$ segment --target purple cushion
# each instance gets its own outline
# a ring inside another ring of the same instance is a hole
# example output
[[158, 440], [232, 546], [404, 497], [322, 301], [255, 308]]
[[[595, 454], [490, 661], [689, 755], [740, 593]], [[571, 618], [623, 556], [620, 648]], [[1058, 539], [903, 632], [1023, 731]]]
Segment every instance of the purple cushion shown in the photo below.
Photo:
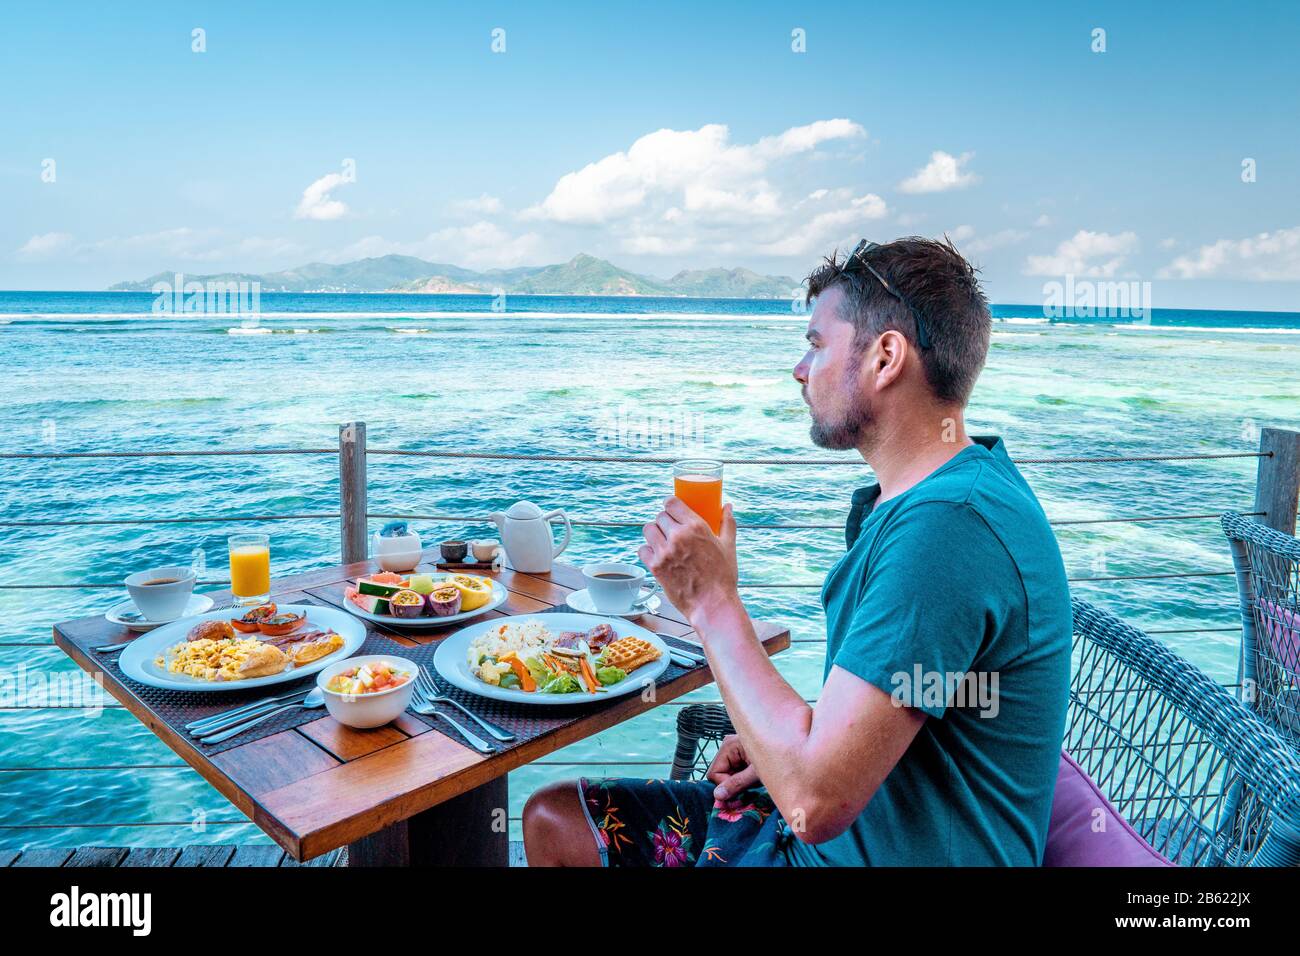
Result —
[[1280, 664], [1292, 679], [1300, 674], [1300, 616], [1288, 609], [1277, 605], [1269, 600], [1262, 598], [1258, 601], [1261, 612], [1258, 616], [1269, 639], [1272, 658]]
[[1154, 867], [1174, 865], [1154, 850], [1119, 814], [1079, 765], [1062, 750], [1043, 861], [1045, 867], [1084, 867], [1105, 866], [1128, 867]]

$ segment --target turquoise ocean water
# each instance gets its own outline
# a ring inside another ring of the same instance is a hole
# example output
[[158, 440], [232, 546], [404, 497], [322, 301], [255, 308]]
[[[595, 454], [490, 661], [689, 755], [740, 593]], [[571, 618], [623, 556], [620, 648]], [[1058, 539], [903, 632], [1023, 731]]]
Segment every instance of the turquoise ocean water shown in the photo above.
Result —
[[[226, 315], [154, 315], [149, 294], [0, 293], [4, 452], [336, 446], [339, 422], [365, 420], [373, 448], [629, 454], [827, 457], [808, 443], [806, 411], [789, 371], [802, 353], [802, 321], [788, 302], [511, 296], [503, 313], [486, 296], [262, 295], [257, 323]], [[23, 676], [28, 695], [0, 698], [0, 846], [241, 842], [266, 838], [121, 708], [72, 706], [31, 693], [39, 679], [77, 670], [49, 642], [52, 622], [103, 610], [122, 596], [115, 590], [25, 589], [25, 585], [117, 581], [139, 567], [182, 562], [201, 549], [213, 579], [224, 576], [225, 537], [241, 523], [13, 527], [12, 522], [328, 512], [337, 510], [337, 463], [329, 456], [0, 461], [0, 692]], [[968, 412], [973, 432], [1003, 434], [1014, 457], [1102, 456], [1254, 451], [1260, 426], [1300, 427], [1300, 314], [1158, 310], [1148, 325], [1113, 319], [1049, 323], [1035, 307], [1000, 306], [989, 363]], [[580, 518], [644, 521], [671, 484], [666, 466], [499, 462], [375, 456], [369, 463], [371, 511], [479, 516], [524, 497]], [[1250, 509], [1256, 462], [1240, 458], [1197, 462], [1023, 466], [1052, 519], [1074, 521]], [[1056, 525], [1068, 569], [1073, 577], [1231, 570], [1216, 520], [1162, 522]], [[840, 523], [852, 488], [868, 479], [865, 466], [788, 468], [729, 465], [725, 486], [742, 522]], [[667, 706], [511, 774], [512, 816], [538, 783], [579, 773], [663, 774], [671, 757], [676, 706]], [[1231, 628], [1237, 615], [1231, 576], [1079, 584], [1075, 591], [1154, 631]], [[839, 530], [743, 532], [740, 570], [746, 583], [816, 583], [843, 547]], [[789, 623], [796, 642], [778, 664], [804, 696], [815, 699], [823, 663], [816, 588], [745, 590], [753, 614]], [[268, 523], [277, 574], [338, 561], [336, 519]], [[1160, 635], [1219, 681], [1234, 678], [1237, 636], [1225, 629]], [[578, 528], [566, 559], [629, 558], [640, 536], [635, 529]], [[453, 524], [414, 523], [427, 539], [493, 533], [491, 526], [472, 520]]]

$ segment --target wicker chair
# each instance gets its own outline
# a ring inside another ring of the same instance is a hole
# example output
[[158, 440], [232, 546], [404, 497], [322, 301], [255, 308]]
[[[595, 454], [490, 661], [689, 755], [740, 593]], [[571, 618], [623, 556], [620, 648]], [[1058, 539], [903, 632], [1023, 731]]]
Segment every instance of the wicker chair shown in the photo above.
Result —
[[1231, 511], [1222, 516], [1221, 523], [1230, 544], [1239, 591], [1243, 630], [1238, 672], [1239, 696], [1264, 720], [1300, 751], [1300, 540]]
[[[1075, 599], [1071, 697], [1063, 745], [1132, 827], [1163, 856], [1183, 866], [1252, 865], [1300, 865], [1300, 760], [1283, 739], [1210, 678], [1158, 642], [1101, 609]], [[674, 779], [702, 778], [712, 752], [733, 727], [721, 705], [691, 705], [678, 716], [678, 743], [671, 773]]]

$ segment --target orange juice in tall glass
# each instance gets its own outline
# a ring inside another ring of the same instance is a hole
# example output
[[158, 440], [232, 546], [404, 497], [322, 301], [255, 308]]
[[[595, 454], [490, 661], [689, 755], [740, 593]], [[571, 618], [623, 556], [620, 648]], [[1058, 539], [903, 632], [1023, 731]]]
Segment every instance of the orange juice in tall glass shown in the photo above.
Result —
[[709, 524], [715, 536], [720, 533], [722, 517], [722, 485], [723, 467], [722, 462], [700, 459], [678, 461], [674, 465], [674, 494]]
[[228, 540], [230, 565], [231, 591], [241, 605], [254, 605], [266, 602], [270, 594], [269, 537], [265, 534], [242, 534], [230, 536]]

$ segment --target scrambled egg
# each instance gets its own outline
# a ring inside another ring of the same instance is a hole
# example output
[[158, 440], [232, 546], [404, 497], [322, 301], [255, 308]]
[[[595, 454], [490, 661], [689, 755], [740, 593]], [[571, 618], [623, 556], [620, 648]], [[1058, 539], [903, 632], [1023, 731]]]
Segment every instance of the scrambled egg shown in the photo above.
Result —
[[264, 646], [261, 641], [254, 638], [235, 639], [202, 639], [179, 644], [168, 650], [172, 655], [169, 663], [162, 655], [154, 660], [157, 666], [166, 668], [169, 672], [209, 681], [221, 681], [238, 680], [243, 677], [242, 670], [251, 655], [259, 654]]

